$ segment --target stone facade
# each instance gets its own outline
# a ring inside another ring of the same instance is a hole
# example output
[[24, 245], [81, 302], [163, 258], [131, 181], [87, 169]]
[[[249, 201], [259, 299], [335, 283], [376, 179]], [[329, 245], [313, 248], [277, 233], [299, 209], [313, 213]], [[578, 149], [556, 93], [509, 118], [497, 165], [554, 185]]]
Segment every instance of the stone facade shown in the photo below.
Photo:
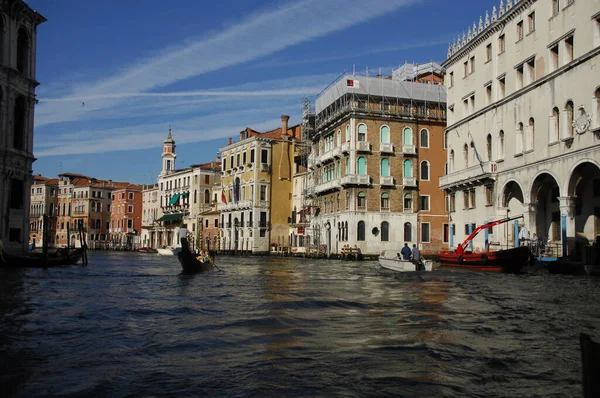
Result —
[[33, 153], [33, 132], [35, 97], [35, 89], [39, 84], [36, 80], [36, 48], [37, 26], [47, 20], [20, 0], [1, 0], [0, 5], [0, 214], [0, 239], [6, 252], [21, 252], [26, 250], [28, 245], [30, 200], [29, 189], [33, 181], [32, 166], [35, 159]]
[[[450, 196], [451, 222], [454, 226], [453, 246], [463, 240], [474, 226], [491, 220], [523, 215], [519, 225], [543, 240], [563, 245], [560, 254], [565, 255], [572, 249], [575, 237], [580, 233], [591, 240], [600, 232], [600, 80], [597, 70], [600, 59], [600, 1], [544, 1], [522, 0], [503, 4], [475, 28], [450, 46], [446, 62], [448, 95], [448, 125], [447, 130], [449, 174], [440, 179], [440, 185]], [[475, 237], [473, 250], [484, 250], [495, 243], [501, 247], [518, 244], [518, 237], [514, 225], [503, 224], [486, 235]]]
[[[402, 91], [401, 95], [382, 98], [376, 94], [378, 90], [358, 94], [346, 93], [339, 98], [330, 95], [330, 105], [316, 110], [317, 123], [309, 165], [314, 173], [314, 209], [312, 213], [312, 227], [315, 236], [330, 254], [340, 253], [343, 246], [358, 246], [364, 254], [377, 254], [384, 250], [399, 250], [404, 242], [419, 245], [424, 252], [435, 252], [445, 247], [443, 230], [447, 215], [444, 203], [444, 193], [438, 189], [436, 181], [445, 171], [445, 152], [443, 136], [445, 121], [445, 102], [441, 101], [446, 92], [440, 87], [433, 87], [429, 95], [423, 88], [426, 83], [401, 82], [387, 78], [344, 76], [349, 81], [360, 80], [360, 88], [380, 84], [384, 92]], [[414, 89], [425, 94], [417, 100], [407, 94]], [[427, 95], [438, 100], [428, 102]]]

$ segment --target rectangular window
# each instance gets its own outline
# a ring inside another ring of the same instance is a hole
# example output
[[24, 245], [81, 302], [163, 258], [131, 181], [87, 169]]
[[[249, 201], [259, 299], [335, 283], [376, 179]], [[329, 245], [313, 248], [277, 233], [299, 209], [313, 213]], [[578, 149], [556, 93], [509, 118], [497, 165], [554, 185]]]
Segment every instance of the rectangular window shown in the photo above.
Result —
[[475, 95], [473, 95], [469, 98], [470, 102], [470, 112], [473, 113], [475, 109]]
[[[222, 169], [224, 172], [227, 168], [227, 162], [226, 158], [223, 158], [222, 165]], [[161, 188], [162, 190], [162, 186], [161, 184]]]
[[261, 152], [261, 163], [264, 164], [268, 164], [268, 150], [264, 149], [262, 149]]
[[468, 209], [469, 207], [469, 193], [466, 189], [464, 192], [463, 190], [463, 207], [464, 209]]
[[430, 223], [422, 223], [421, 226], [421, 242], [427, 243], [430, 242]]
[[455, 206], [456, 198], [455, 193], [451, 193], [450, 196], [450, 207], [449, 211], [451, 212], [455, 212]]
[[215, 218], [214, 221], [214, 227], [217, 228], [218, 228], [218, 223], [219, 225], [218, 218]]
[[571, 62], [573, 60], [574, 52], [574, 38], [575, 37], [571, 36], [569, 38], [565, 39], [565, 63]]
[[499, 36], [498, 41], [498, 54], [502, 54], [505, 50], [505, 35], [503, 34]]
[[[17, 179], [11, 179], [10, 192], [10, 204], [9, 209], [24, 209], [24, 181]], [[20, 229], [19, 232], [20, 235]]]
[[247, 152], [245, 152], [247, 151], [243, 152], [242, 157], [242, 161], [243, 165], [246, 165], [247, 161]]
[[520, 65], [516, 68], [516, 88], [517, 90], [522, 88], [523, 86], [523, 73], [524, 69], [523, 65], [524, 64]]
[[470, 74], [471, 74], [475, 72], [475, 58], [473, 55], [470, 59]]
[[476, 190], [472, 189], [469, 194], [470, 194], [470, 208], [475, 208], [476, 206], [476, 200], [475, 191]]
[[491, 43], [486, 46], [486, 60], [487, 62], [491, 61], [492, 57], [492, 45]]
[[555, 16], [558, 14], [560, 9], [560, 5], [559, 0], [552, 0], [552, 15]]
[[255, 159], [255, 150], [253, 149], [251, 149], [250, 154], [250, 163], [254, 163]]
[[492, 103], [493, 102], [492, 93], [492, 84], [490, 83], [485, 87], [486, 97], [486, 104], [488, 105]]
[[450, 72], [449, 75], [449, 86], [450, 88], [453, 87], [454, 83], [454, 72]]
[[551, 65], [551, 71], [556, 70], [559, 66], [559, 44], [557, 44], [550, 48], [551, 62], [550, 67]]
[[127, 227], [128, 229], [132, 229], [133, 227], [133, 221], [132, 219], [128, 219], [127, 222]]
[[503, 76], [499, 77], [498, 80], [498, 94], [499, 98], [504, 98], [506, 94], [506, 88], [505, 90], [506, 82], [506, 78], [504, 74]]
[[266, 199], [266, 187], [265, 185], [261, 185], [260, 188], [260, 199], [261, 201], [265, 201]]
[[490, 206], [493, 205], [493, 186], [487, 185], [489, 186], [485, 186], [486, 202], [486, 206]]
[[204, 182], [205, 185], [210, 185], [210, 175], [206, 174], [208, 175], [205, 175]]
[[237, 154], [236, 157], [236, 167], [239, 167], [240, 165], [240, 154]]
[[468, 98], [467, 98], [463, 100], [463, 105], [464, 115], [468, 115], [469, 113], [469, 105]]
[[128, 213], [133, 213], [133, 205], [128, 205]]
[[443, 242], [445, 243], [449, 242], [449, 224], [445, 223], [443, 225]]
[[468, 74], [468, 61], [465, 61], [463, 64], [463, 75], [465, 78]]
[[521, 21], [517, 23], [517, 42], [523, 39], [523, 21]]
[[429, 199], [430, 199], [429, 195], [420, 195], [419, 198], [419, 209], [424, 211], [428, 211], [430, 210], [429, 203]]
[[134, 199], [134, 193], [129, 193], [129, 199], [132, 200]]
[[533, 12], [528, 15], [528, 33], [533, 33], [531, 32], [535, 31], [535, 12]]

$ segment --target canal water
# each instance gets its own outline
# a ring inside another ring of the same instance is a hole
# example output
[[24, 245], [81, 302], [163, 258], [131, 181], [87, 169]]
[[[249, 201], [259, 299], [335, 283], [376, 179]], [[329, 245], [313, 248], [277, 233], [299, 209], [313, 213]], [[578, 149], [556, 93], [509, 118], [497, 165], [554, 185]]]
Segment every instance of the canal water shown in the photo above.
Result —
[[76, 266], [58, 269], [0, 270], [0, 382], [3, 396], [151, 397], [176, 396], [280, 397], [284, 396], [509, 397], [581, 397], [579, 332], [588, 332], [597, 338], [600, 334], [600, 278], [548, 275], [544, 270], [532, 270], [520, 275], [494, 274], [442, 269], [429, 273], [400, 274], [381, 269], [376, 262], [350, 262], [285, 258], [218, 257], [219, 271], [203, 275], [181, 276], [177, 259], [148, 254], [90, 252], [88, 267]]

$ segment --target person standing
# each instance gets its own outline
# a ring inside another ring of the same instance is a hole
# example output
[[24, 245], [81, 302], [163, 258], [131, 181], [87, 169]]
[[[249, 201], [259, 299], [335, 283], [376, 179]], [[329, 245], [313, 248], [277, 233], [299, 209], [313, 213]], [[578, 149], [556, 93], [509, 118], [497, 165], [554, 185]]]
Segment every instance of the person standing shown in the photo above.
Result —
[[186, 245], [187, 243], [187, 239], [189, 235], [189, 231], [187, 228], [187, 224], [183, 224], [180, 228], [178, 232], [178, 237], [182, 247], [184, 247], [184, 240]]
[[405, 243], [404, 247], [402, 248], [401, 253], [403, 260], [410, 260], [411, 256], [412, 253], [410, 248], [408, 245], [408, 243]]

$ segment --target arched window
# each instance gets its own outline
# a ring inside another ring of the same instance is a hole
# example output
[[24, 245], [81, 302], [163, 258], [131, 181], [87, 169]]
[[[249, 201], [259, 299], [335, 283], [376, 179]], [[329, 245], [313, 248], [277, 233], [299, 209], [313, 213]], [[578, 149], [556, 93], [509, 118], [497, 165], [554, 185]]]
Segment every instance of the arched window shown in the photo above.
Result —
[[565, 110], [566, 116], [565, 137], [573, 137], [574, 133], [573, 125], [574, 111], [573, 101], [569, 101], [566, 103]]
[[455, 168], [454, 161], [455, 156], [454, 154], [454, 150], [451, 150], [450, 153], [449, 157], [449, 161], [450, 173], [454, 172]]
[[557, 142], [559, 139], [560, 133], [559, 135], [560, 129], [560, 115], [558, 107], [554, 107], [552, 110], [551, 120], [550, 125], [549, 132], [550, 136], [549, 137], [549, 141], [550, 143]]
[[491, 134], [488, 134], [486, 138], [486, 142], [487, 160], [490, 161], [491, 161], [493, 156], [492, 143], [492, 138]]
[[516, 153], [519, 154], [523, 152], [523, 138], [524, 128], [523, 123], [519, 122], [517, 126], [516, 139]]
[[204, 203], [206, 204], [210, 203], [210, 191], [207, 189], [205, 189], [204, 194]]
[[381, 127], [380, 132], [380, 137], [381, 143], [386, 143], [384, 144], [390, 143], [390, 130], [388, 126], [386, 125], [385, 125]]
[[13, 131], [13, 146], [15, 149], [24, 150], [25, 148], [26, 136], [25, 138], [26, 130], [25, 126], [26, 122], [26, 101], [24, 96], [20, 95], [15, 100], [14, 108]]
[[429, 148], [429, 131], [426, 129], [421, 129], [420, 134], [420, 146], [423, 148]]
[[412, 240], [412, 226], [410, 222], [406, 222], [404, 225], [404, 241], [407, 242], [411, 242]]
[[24, 75], [28, 76], [29, 72], [29, 65], [30, 43], [29, 34], [25, 28], [21, 27], [18, 31], [17, 38], [17, 70]]
[[351, 132], [350, 125], [346, 125], [345, 134], [345, 136], [346, 142], [350, 142], [351, 138]]
[[341, 145], [341, 131], [342, 130], [338, 129], [337, 134], [337, 145], [335, 146], [340, 147]]
[[366, 196], [365, 192], [362, 191], [358, 193], [357, 198], [357, 209], [360, 210], [365, 210], [366, 208]]
[[367, 127], [366, 125], [361, 123], [361, 124], [358, 125], [358, 131], [357, 140], [360, 141], [366, 141], [367, 139]]
[[403, 141], [404, 145], [411, 146], [413, 145], [412, 130], [411, 128], [407, 127], [406, 126], [403, 130]]
[[420, 179], [423, 180], [429, 180], [429, 162], [427, 161], [422, 161], [420, 167]]
[[535, 127], [535, 123], [534, 118], [530, 118], [529, 120], [528, 127], [527, 142], [527, 150], [533, 150], [534, 145]]
[[447, 149], [448, 147], [448, 134], [446, 131], [444, 134], [444, 149]]
[[363, 221], [359, 221], [357, 227], [357, 240], [360, 241], [365, 241], [365, 224]]
[[49, 216], [52, 217], [54, 212], [54, 204], [52, 203], [50, 203], [49, 208]]
[[504, 159], [505, 153], [505, 143], [504, 134], [503, 130], [500, 130], [499, 135], [499, 157], [500, 159]]
[[389, 223], [385, 221], [381, 223], [381, 241], [389, 241]]
[[412, 200], [412, 194], [408, 193], [407, 192], [404, 196], [404, 210], [408, 210], [412, 211], [413, 207]]
[[386, 192], [385, 192], [381, 194], [381, 200], [380, 202], [381, 210], [388, 210], [390, 209], [389, 198], [389, 194]]
[[366, 165], [366, 158], [362, 156], [357, 159], [357, 174], [361, 175], [365, 175], [367, 174]]
[[389, 176], [390, 174], [389, 159], [385, 158], [381, 160], [381, 176]]
[[467, 168], [469, 165], [469, 149], [467, 144], [464, 144], [463, 148], [463, 152], [465, 168]]
[[234, 188], [233, 193], [234, 197], [234, 201], [236, 204], [239, 200], [240, 196], [240, 178], [238, 177], [237, 176], [234, 182]]
[[413, 175], [412, 165], [412, 161], [408, 159], [405, 159], [403, 163], [404, 173], [404, 177], [412, 177]]

